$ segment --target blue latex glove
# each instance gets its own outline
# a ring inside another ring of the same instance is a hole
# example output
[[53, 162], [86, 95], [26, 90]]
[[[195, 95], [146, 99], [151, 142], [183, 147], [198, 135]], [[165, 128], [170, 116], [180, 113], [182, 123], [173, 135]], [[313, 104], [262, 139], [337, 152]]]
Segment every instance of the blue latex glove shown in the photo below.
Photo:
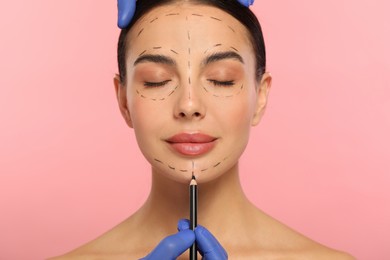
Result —
[[[227, 252], [224, 249], [214, 236], [204, 227], [199, 225], [195, 229], [195, 233], [197, 245], [198, 249], [202, 256], [204, 260], [227, 260], [228, 258]], [[178, 229], [182, 232], [189, 230], [190, 226], [189, 220], [184, 219], [179, 221], [178, 225]]]
[[117, 23], [119, 28], [123, 29], [127, 27], [130, 23], [132, 19], [135, 12], [136, 6], [136, 0], [119, 0], [117, 1], [118, 15], [118, 21]]
[[181, 230], [177, 233], [169, 236], [163, 239], [152, 252], [141, 260], [174, 260], [190, 247], [194, 243], [195, 239], [195, 233], [191, 230], [187, 229], [185, 230]]
[[254, 3], [254, 0], [238, 0], [238, 2], [239, 2], [243, 5], [247, 7], [248, 7]]
[[[132, 19], [135, 12], [136, 6], [136, 0], [117, 0], [118, 16], [118, 21], [117, 23], [119, 28], [123, 29], [127, 27], [130, 23]], [[254, 0], [238, 0], [241, 4], [247, 7], [248, 7], [254, 3]]]

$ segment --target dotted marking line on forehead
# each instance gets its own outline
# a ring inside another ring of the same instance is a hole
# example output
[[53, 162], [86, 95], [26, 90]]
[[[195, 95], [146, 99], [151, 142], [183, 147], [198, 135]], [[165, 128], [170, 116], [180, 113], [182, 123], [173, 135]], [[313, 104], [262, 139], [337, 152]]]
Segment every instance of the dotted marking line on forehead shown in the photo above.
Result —
[[157, 17], [153, 19], [149, 22], [152, 23], [158, 19], [158, 17]]
[[145, 53], [146, 53], [147, 50], [145, 50], [139, 54], [138, 57], [139, 57]]
[[[243, 88], [243, 84], [240, 89], [236, 94], [224, 95], [219, 95], [213, 94], [214, 98], [215, 97], [229, 98], [239, 94]], [[160, 101], [165, 100], [165, 97], [159, 99], [147, 97], [146, 96], [142, 94], [137, 90], [137, 94], [138, 94], [143, 98], [150, 99], [154, 101]], [[205, 50], [204, 53], [205, 54], [210, 51], [214, 48], [222, 46], [222, 43], [218, 43]], [[222, 19], [212, 16], [206, 16], [209, 18], [222, 23]], [[164, 15], [165, 17], [172, 16], [176, 16], [181, 14], [179, 13], [169, 13]], [[187, 30], [187, 38], [190, 45], [191, 38], [191, 34], [189, 30]], [[204, 15], [196, 13], [192, 13], [191, 15], [193, 16], [200, 17], [204, 17]], [[189, 73], [190, 75], [191, 67], [191, 62], [189, 58], [188, 63], [188, 67]], [[176, 85], [175, 89], [170, 92], [167, 96], [168, 97], [172, 95], [178, 87]], [[152, 23], [159, 19], [159, 17], [156, 17], [149, 21]], [[236, 32], [235, 31], [230, 25], [226, 26], [234, 33]], [[179, 55], [179, 53], [174, 50], [170, 49], [171, 52], [177, 54], [175, 55]], [[189, 76], [188, 79], [188, 84], [191, 85], [191, 76]], [[144, 31], [144, 27], [139, 31], [138, 36]], [[189, 46], [188, 51], [188, 55], [191, 56], [191, 50]], [[160, 49], [163, 47], [157, 46], [152, 48], [154, 49]], [[239, 51], [235, 48], [231, 46], [230, 48], [233, 50], [238, 52]], [[204, 86], [203, 88], [206, 92], [211, 94]], [[139, 56], [140, 56], [146, 52], [146, 50], [139, 54]], [[189, 92], [188, 97], [191, 98], [191, 94], [189, 90]], [[186, 21], [188, 21], [188, 16], [186, 16]]]
[[209, 48], [204, 51], [204, 55], [205, 54], [212, 49], [216, 47], [222, 46], [223, 45], [219, 43], [217, 44], [216, 44]]
[[210, 18], [218, 21], [223, 21], [221, 19], [211, 16], [210, 17]]
[[137, 37], [139, 37], [144, 30], [144, 28], [143, 28], [138, 32]]

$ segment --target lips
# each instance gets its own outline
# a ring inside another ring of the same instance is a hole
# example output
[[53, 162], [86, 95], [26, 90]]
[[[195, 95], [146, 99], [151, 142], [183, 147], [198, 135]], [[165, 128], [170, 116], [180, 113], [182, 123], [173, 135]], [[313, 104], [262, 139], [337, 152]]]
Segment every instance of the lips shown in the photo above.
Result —
[[181, 154], [186, 155], [193, 156], [200, 155], [204, 154], [208, 152], [215, 146], [217, 138], [215, 137], [200, 133], [188, 134], [190, 133], [181, 133], [173, 136], [165, 140], [173, 149]]

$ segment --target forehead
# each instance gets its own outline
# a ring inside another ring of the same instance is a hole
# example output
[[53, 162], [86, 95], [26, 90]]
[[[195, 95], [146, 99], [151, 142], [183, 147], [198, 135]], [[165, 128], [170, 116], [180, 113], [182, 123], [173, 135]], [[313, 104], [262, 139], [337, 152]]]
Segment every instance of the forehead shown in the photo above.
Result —
[[190, 45], [194, 48], [207, 50], [214, 47], [224, 46], [224, 45], [235, 48], [247, 48], [251, 46], [246, 28], [237, 20], [229, 14], [217, 8], [203, 5], [197, 5], [186, 3], [158, 7], [153, 9], [139, 20], [130, 31], [129, 40], [131, 52], [141, 52], [145, 49], [170, 48], [176, 51], [182, 51]]

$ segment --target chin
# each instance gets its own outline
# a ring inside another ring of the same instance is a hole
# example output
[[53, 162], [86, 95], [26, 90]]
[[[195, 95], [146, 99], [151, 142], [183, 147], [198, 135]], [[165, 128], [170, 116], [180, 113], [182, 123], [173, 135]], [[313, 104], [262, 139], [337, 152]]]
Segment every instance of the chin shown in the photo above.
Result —
[[194, 174], [198, 184], [210, 182], [215, 180], [219, 178], [225, 174], [235, 169], [238, 164], [238, 158], [231, 156], [225, 156], [223, 157], [211, 159], [210, 157], [204, 158], [190, 158], [174, 160], [176, 163], [171, 163], [166, 159], [162, 158], [162, 159], [153, 158], [148, 160], [151, 164], [154, 173], [161, 175], [171, 180], [179, 183], [188, 184]]

